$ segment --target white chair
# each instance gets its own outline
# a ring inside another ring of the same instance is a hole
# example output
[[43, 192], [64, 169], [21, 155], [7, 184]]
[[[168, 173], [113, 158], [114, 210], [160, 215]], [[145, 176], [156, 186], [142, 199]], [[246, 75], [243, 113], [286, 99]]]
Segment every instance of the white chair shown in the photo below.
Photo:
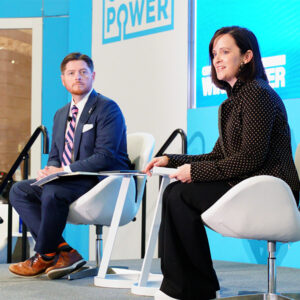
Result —
[[238, 184], [231, 189], [224, 195], [211, 207], [201, 215], [203, 221], [208, 227], [224, 236], [246, 239], [264, 240], [268, 241], [268, 292], [264, 294], [260, 294], [234, 297], [235, 298], [251, 297], [251, 299], [290, 299], [276, 293], [276, 271], [275, 262], [276, 242], [294, 242], [300, 240], [300, 215], [292, 192], [289, 186], [282, 180], [275, 177], [263, 175], [264, 176], [255, 176], [247, 179]]
[[[117, 274], [106, 275], [110, 258], [118, 227], [126, 224], [132, 221], [137, 214], [143, 195], [146, 179], [144, 173], [137, 177], [136, 184], [133, 176], [138, 174], [128, 172], [124, 174], [113, 174], [107, 173], [109, 176], [100, 182], [93, 188], [74, 202], [70, 207], [68, 218], [68, 223], [79, 224], [88, 224], [96, 226], [96, 267], [73, 273], [68, 276], [69, 279], [77, 279], [89, 276], [95, 276], [95, 285], [107, 284], [107, 286], [113, 286], [124, 287], [132, 285], [122, 278], [119, 282]], [[128, 154], [131, 161], [134, 165], [136, 170], [142, 170], [152, 157], [154, 146], [154, 139], [152, 135], [145, 133], [135, 133], [127, 135]], [[102, 230], [103, 226], [110, 226], [106, 244], [104, 251], [103, 258], [101, 258], [102, 250]], [[100, 269], [98, 268], [101, 260]]]
[[[288, 185], [283, 181], [277, 178], [270, 176], [256, 176], [245, 180], [232, 188], [201, 216], [205, 224], [213, 230], [225, 236], [248, 239], [264, 240], [268, 241], [268, 251], [269, 255], [268, 262], [268, 293], [255, 295], [251, 297], [260, 299], [262, 295], [266, 299], [290, 299], [276, 293], [276, 269], [275, 262], [276, 242], [292, 242], [300, 240], [300, 218], [299, 211], [296, 205], [293, 193]], [[299, 178], [300, 178], [300, 143], [296, 149], [295, 162]]]

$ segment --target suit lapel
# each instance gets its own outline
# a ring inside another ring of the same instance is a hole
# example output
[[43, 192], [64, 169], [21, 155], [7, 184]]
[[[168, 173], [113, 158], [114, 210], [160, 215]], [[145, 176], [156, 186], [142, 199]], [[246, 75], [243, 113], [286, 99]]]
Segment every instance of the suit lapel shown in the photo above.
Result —
[[97, 93], [93, 90], [89, 97], [87, 102], [86, 103], [82, 112], [76, 128], [74, 142], [74, 157], [75, 161], [78, 153], [78, 152], [82, 134], [83, 127], [86, 122], [87, 122], [95, 107], [97, 103]]

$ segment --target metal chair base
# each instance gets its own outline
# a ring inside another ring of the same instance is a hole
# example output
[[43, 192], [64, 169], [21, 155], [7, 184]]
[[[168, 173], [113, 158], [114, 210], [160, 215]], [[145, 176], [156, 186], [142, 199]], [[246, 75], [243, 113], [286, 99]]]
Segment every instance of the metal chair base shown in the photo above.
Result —
[[89, 277], [95, 277], [98, 273], [98, 267], [85, 267], [81, 268], [77, 271], [72, 273], [67, 276], [68, 280], [72, 280], [84, 278]]
[[278, 294], [274, 294], [269, 293], [265, 294], [259, 294], [245, 295], [230, 297], [225, 297], [221, 299], [234, 300], [240, 300], [238, 299], [245, 300], [292, 300], [295, 298], [291, 298]]

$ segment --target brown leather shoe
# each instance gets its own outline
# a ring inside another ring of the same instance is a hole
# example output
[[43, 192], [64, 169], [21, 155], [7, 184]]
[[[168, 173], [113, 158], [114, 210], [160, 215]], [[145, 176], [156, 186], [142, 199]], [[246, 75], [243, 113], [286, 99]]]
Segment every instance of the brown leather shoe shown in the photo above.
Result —
[[36, 253], [34, 256], [22, 262], [9, 265], [9, 271], [17, 275], [27, 277], [32, 277], [37, 276], [45, 272], [46, 269], [50, 267], [55, 263], [56, 259], [54, 259], [50, 261], [46, 261], [42, 258], [40, 254]]
[[72, 250], [68, 252], [66, 251], [62, 251], [59, 253], [59, 257], [55, 265], [50, 267], [46, 270], [46, 273], [49, 279], [57, 279], [62, 277], [78, 269], [83, 266], [86, 262], [78, 252], [74, 249], [72, 249]]

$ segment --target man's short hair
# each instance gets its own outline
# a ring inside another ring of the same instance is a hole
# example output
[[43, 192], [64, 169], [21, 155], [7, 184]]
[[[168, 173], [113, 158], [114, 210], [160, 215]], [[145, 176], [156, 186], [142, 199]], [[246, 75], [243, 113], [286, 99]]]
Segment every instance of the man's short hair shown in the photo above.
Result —
[[67, 63], [71, 61], [77, 60], [81, 60], [85, 61], [89, 68], [92, 73], [94, 70], [94, 65], [92, 59], [88, 56], [79, 52], [74, 52], [69, 54], [63, 59], [63, 60], [60, 67], [61, 69], [61, 73], [64, 73]]

